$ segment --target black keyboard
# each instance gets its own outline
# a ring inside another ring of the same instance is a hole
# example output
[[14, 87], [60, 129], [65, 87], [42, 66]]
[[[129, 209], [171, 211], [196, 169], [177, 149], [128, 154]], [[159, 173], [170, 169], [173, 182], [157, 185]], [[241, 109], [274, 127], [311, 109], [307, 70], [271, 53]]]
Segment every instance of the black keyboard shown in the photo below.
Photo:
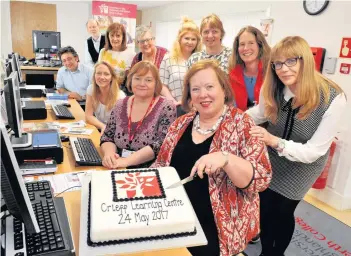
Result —
[[[72, 238], [70, 234], [70, 228], [67, 230], [67, 224], [62, 222], [68, 221], [66, 211], [62, 212], [56, 211], [56, 203], [52, 193], [50, 183], [47, 181], [38, 181], [34, 182], [26, 183], [26, 188], [40, 229], [40, 233], [34, 234], [30, 234], [25, 231], [25, 248], [28, 256], [35, 255], [72, 255]], [[13, 219], [14, 241], [14, 249], [17, 250], [24, 248], [23, 239], [23, 233], [22, 231], [23, 227], [22, 222], [15, 218]], [[64, 208], [64, 203], [62, 199], [63, 204], [59, 206]], [[60, 222], [64, 226], [61, 230]], [[67, 219], [62, 219], [63, 217]]]
[[75, 118], [72, 114], [68, 109], [66, 106], [60, 105], [52, 105], [52, 108], [57, 118], [62, 119], [75, 119]]
[[69, 137], [73, 153], [76, 161], [79, 165], [86, 166], [101, 166], [102, 164], [102, 160], [100, 156], [91, 139], [86, 138], [74, 137]]

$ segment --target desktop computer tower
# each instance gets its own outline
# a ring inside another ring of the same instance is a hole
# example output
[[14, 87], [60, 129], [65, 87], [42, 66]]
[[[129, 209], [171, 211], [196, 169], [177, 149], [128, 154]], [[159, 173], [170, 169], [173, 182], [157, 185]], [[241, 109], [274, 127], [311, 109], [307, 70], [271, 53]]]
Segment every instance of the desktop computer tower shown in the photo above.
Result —
[[25, 101], [25, 105], [22, 109], [23, 113], [23, 119], [26, 120], [39, 120], [46, 119], [47, 117], [47, 112], [44, 101]]

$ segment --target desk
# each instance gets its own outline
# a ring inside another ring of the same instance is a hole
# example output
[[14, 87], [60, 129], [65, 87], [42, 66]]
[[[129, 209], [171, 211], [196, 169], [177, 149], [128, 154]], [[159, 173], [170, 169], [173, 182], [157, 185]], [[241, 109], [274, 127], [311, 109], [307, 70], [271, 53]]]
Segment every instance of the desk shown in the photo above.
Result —
[[[80, 221], [81, 193], [80, 191], [75, 191], [71, 192], [67, 192], [61, 195], [65, 199], [65, 203], [72, 231], [72, 234], [76, 251], [76, 255], [79, 256], [79, 243]], [[75, 167], [75, 160], [72, 152], [70, 148], [66, 148], [69, 144], [66, 142], [64, 142], [64, 158], [63, 163], [58, 165], [58, 170], [55, 174], [65, 173], [79, 171], [92, 169], [101, 170], [106, 170], [105, 167], [88, 166], [84, 167]], [[48, 110], [48, 114], [47, 119], [43, 122], [50, 122], [57, 121], [62, 123], [83, 120], [85, 120], [85, 115], [82, 109], [76, 100], [70, 99], [68, 100], [71, 105], [70, 110], [76, 119], [74, 120], [57, 120], [52, 110]], [[178, 249], [165, 250], [148, 252], [133, 254], [129, 254], [129, 256], [191, 256], [191, 255], [186, 248], [180, 248]], [[100, 140], [100, 134], [96, 128], [91, 125], [87, 125], [87, 128], [95, 130], [89, 137], [93, 142], [101, 155], [101, 153], [99, 144]], [[33, 122], [40, 123], [44, 120], [30, 120], [24, 122]], [[34, 100], [46, 100], [43, 98], [38, 98]], [[79, 136], [84, 137], [84, 135], [72, 135], [75, 136]]]
[[[54, 174], [59, 174], [71, 172], [75, 172], [93, 169], [98, 170], [106, 170], [106, 168], [101, 166], [76, 166], [75, 158], [71, 149], [69, 146], [69, 142], [63, 142], [64, 159], [62, 163], [58, 165], [58, 171]], [[81, 120], [85, 120], [85, 114], [81, 107], [77, 101], [73, 99], [68, 99], [71, 106], [69, 109], [75, 118], [74, 120], [69, 120], [57, 119], [52, 109], [47, 109], [47, 118], [44, 120], [27, 120], [23, 122], [32, 123], [55, 122], [65, 123], [77, 121]], [[86, 128], [93, 129], [93, 133], [89, 137], [93, 142], [101, 156], [101, 150], [99, 145], [100, 143], [100, 134], [94, 126], [87, 124]], [[68, 136], [83, 137], [88, 137], [85, 135], [70, 135]], [[33, 100], [45, 100], [45, 98], [33, 98]]]
[[33, 66], [27, 65], [29, 66], [21, 66], [21, 70], [24, 75], [29, 74], [48, 74], [53, 75], [57, 74], [58, 71], [60, 67], [49, 67]]

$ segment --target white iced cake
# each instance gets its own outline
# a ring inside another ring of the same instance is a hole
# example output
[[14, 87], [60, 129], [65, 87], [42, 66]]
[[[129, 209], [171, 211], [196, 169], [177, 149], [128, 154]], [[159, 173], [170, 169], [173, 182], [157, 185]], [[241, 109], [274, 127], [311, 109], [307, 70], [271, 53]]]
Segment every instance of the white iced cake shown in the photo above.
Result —
[[90, 218], [88, 228], [90, 225], [90, 241], [93, 243], [117, 241], [125, 242], [150, 240], [171, 237], [195, 235], [195, 219], [194, 212], [182, 185], [171, 189], [165, 189], [170, 185], [180, 180], [175, 168], [169, 167], [155, 169], [143, 169], [116, 171], [96, 172], [92, 173], [90, 192]]

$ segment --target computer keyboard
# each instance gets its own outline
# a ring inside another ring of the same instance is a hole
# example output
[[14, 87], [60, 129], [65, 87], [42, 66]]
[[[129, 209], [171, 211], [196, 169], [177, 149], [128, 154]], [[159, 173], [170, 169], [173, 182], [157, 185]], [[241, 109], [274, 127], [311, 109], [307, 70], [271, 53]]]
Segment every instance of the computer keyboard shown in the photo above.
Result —
[[57, 118], [62, 119], [75, 119], [75, 118], [72, 114], [68, 109], [66, 106], [60, 105], [52, 105], [52, 108]]
[[9, 255], [20, 256], [43, 255], [47, 256], [56, 255], [74, 255], [74, 248], [69, 224], [63, 198], [54, 198], [51, 189], [50, 183], [47, 181], [37, 181], [35, 182], [26, 183], [26, 188], [37, 220], [40, 228], [40, 233], [34, 234], [27, 233], [22, 222], [19, 220], [12, 216], [7, 217], [6, 222], [6, 248]]
[[74, 137], [70, 137], [69, 139], [73, 152], [76, 162], [80, 165], [84, 166], [101, 166], [102, 164], [102, 160], [100, 156], [91, 139], [85, 138]]

